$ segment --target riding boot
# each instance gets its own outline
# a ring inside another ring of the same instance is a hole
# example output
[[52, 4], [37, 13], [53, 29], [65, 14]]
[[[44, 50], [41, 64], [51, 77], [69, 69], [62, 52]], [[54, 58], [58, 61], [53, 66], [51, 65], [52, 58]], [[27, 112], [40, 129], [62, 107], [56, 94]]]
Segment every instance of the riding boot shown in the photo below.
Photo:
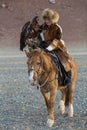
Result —
[[71, 71], [69, 71], [65, 73], [65, 77], [64, 84], [66, 86], [71, 86], [72, 84], [71, 78], [72, 74], [71, 76]]

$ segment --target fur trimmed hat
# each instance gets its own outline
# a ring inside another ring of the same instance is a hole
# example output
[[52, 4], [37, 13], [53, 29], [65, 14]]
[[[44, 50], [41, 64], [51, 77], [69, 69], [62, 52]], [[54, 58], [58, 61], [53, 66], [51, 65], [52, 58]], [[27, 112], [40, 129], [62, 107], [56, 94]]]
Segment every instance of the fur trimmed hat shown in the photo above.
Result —
[[59, 13], [48, 8], [46, 9], [44, 9], [42, 13], [42, 15], [43, 19], [47, 18], [53, 22], [51, 23], [57, 23], [59, 19]]

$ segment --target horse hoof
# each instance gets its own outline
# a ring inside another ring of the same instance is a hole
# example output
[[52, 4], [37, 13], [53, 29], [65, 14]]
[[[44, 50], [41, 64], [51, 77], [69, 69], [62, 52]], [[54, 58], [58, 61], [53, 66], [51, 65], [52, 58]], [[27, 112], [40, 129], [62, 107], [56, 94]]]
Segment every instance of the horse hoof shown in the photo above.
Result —
[[65, 112], [65, 107], [64, 102], [65, 101], [61, 100], [58, 107], [58, 112], [62, 114], [66, 113]]
[[65, 106], [62, 107], [62, 109], [59, 105], [58, 109], [58, 113], [64, 114], [65, 112]]
[[68, 113], [69, 117], [71, 117], [72, 118], [74, 114], [70, 112]]
[[68, 113], [69, 117], [73, 117], [74, 113], [73, 106], [70, 102], [69, 107], [69, 112]]
[[61, 110], [61, 114], [64, 114], [65, 112], [65, 110]]
[[48, 127], [52, 127], [54, 123], [54, 120], [48, 119], [47, 121], [47, 125]]

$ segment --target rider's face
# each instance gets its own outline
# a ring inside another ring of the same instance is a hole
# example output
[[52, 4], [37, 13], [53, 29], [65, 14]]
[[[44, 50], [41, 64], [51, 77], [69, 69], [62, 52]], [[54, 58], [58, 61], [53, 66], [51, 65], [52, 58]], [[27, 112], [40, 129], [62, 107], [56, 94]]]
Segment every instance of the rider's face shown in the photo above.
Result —
[[53, 23], [48, 19], [44, 19], [44, 21], [47, 25], [51, 25]]

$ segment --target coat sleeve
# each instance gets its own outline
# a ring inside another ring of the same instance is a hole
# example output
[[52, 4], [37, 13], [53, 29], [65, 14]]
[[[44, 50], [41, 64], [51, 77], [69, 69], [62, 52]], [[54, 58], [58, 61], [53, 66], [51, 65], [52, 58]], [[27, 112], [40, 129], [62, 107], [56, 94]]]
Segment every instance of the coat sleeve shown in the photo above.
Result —
[[59, 26], [58, 29], [56, 31], [54, 39], [46, 49], [50, 51], [55, 50], [59, 48], [64, 48], [65, 46], [61, 39], [62, 35], [62, 31]]
[[62, 38], [62, 29], [58, 27], [58, 29], [56, 31], [55, 38], [59, 40]]

